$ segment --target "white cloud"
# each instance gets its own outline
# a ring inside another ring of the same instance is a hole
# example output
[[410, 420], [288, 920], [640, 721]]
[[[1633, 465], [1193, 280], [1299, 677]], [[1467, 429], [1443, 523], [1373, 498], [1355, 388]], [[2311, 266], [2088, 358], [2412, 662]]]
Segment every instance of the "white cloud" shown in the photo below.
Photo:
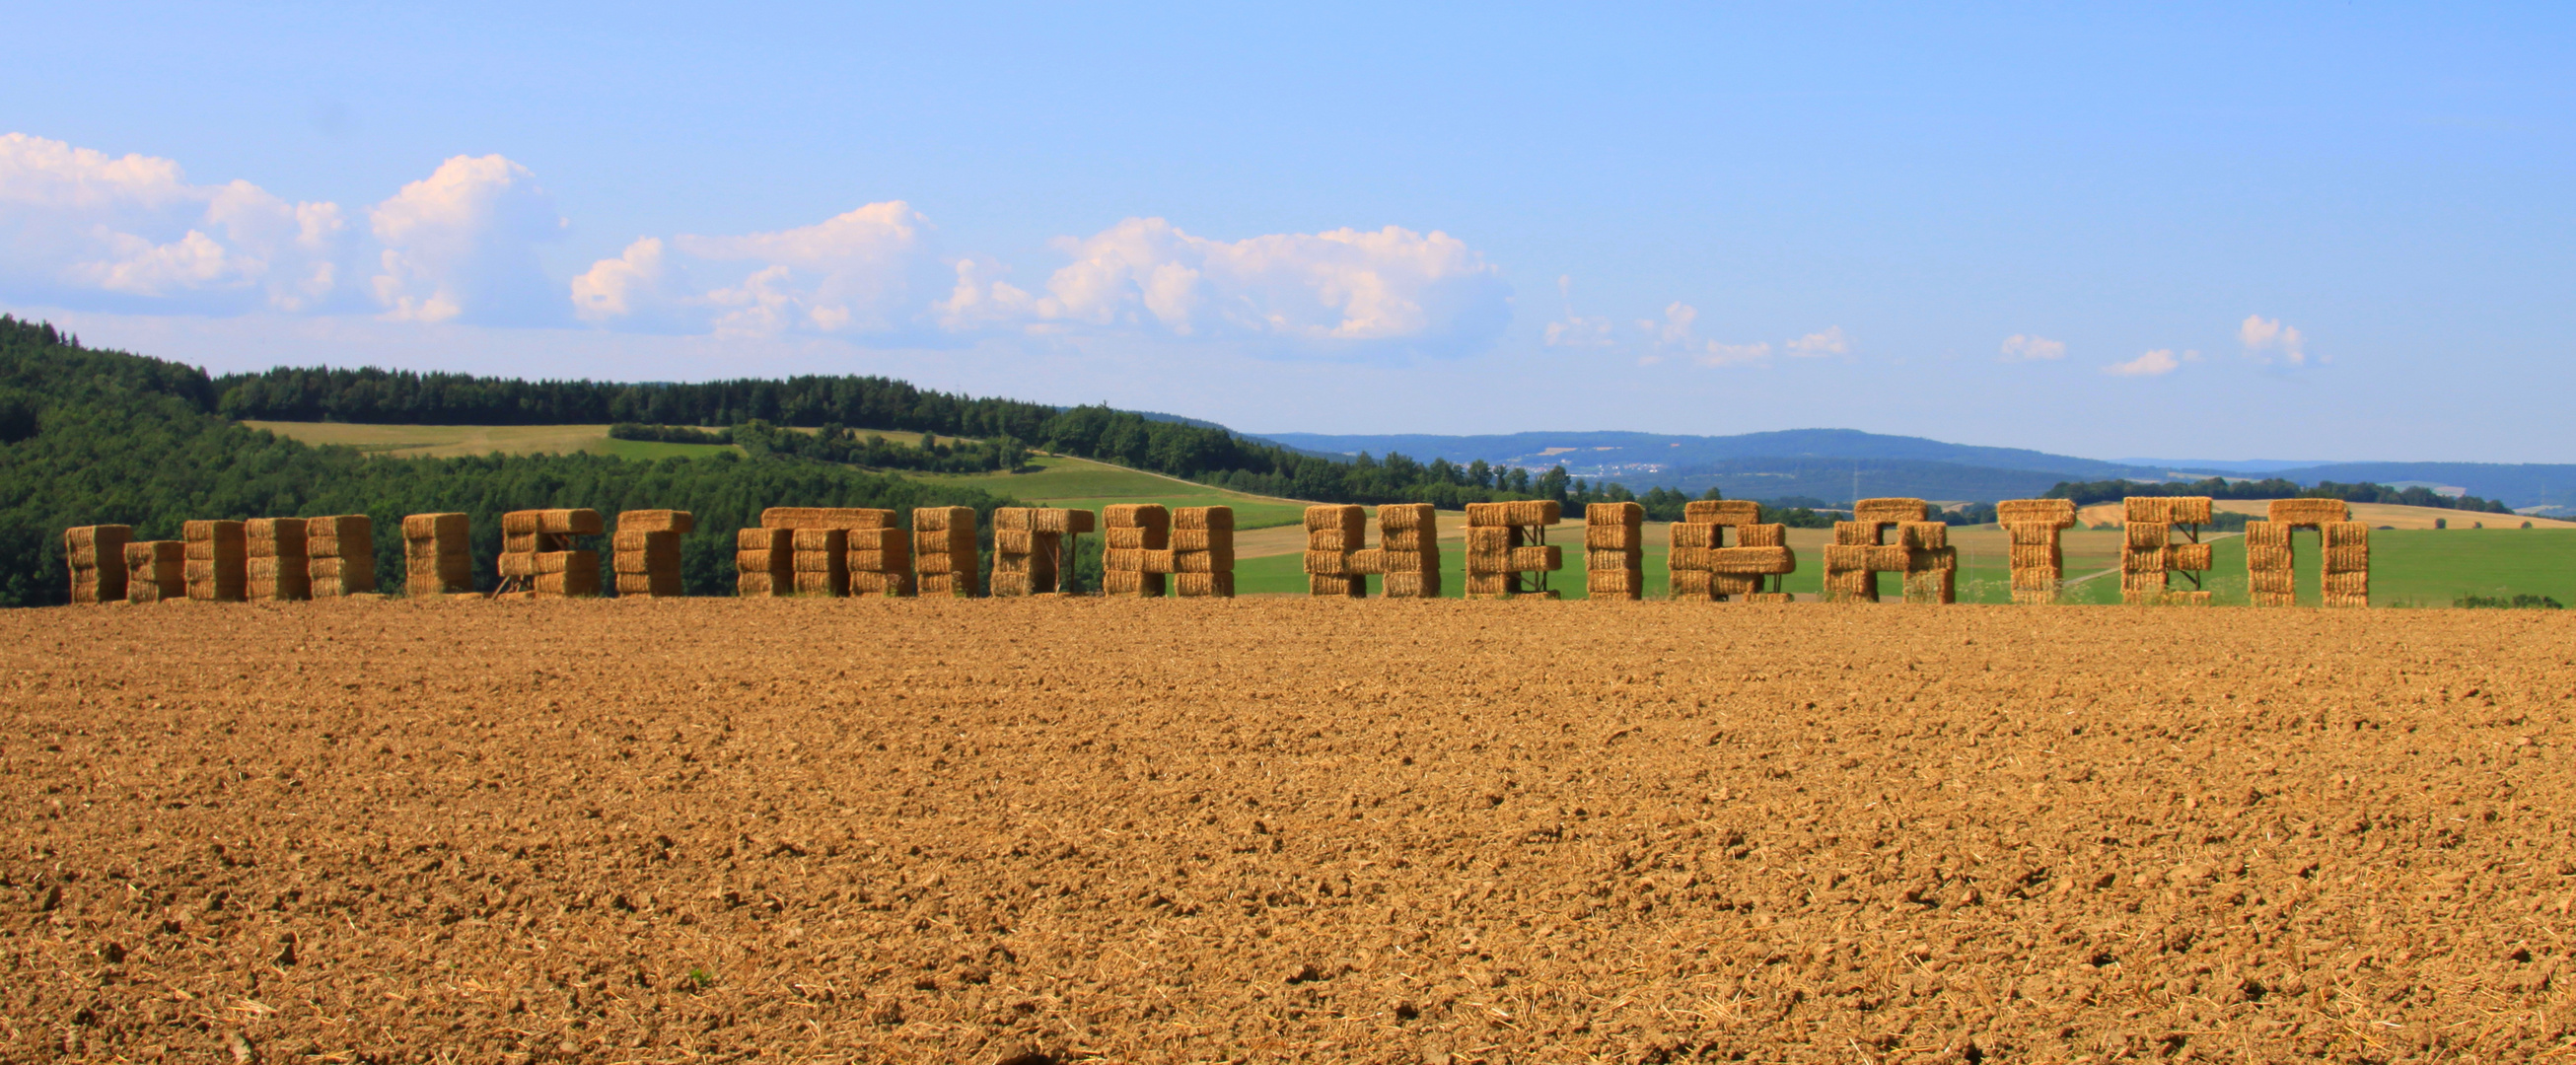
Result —
[[1767, 341], [1744, 345], [1729, 345], [1710, 340], [1696, 359], [1701, 365], [1713, 367], [1757, 363], [1766, 360], [1772, 352], [1772, 347]]
[[1636, 322], [1640, 329], [1647, 333], [1658, 350], [1680, 352], [1700, 365], [1712, 367], [1758, 363], [1767, 359], [1773, 350], [1767, 341], [1748, 344], [1728, 344], [1696, 337], [1695, 325], [1699, 312], [1691, 305], [1676, 300], [1666, 306], [1661, 320], [1646, 319]]
[[1790, 354], [1801, 357], [1821, 357], [1847, 353], [1850, 349], [1850, 340], [1838, 325], [1823, 331], [1809, 334], [1788, 342], [1786, 348]]
[[[2158, 376], [2172, 372], [2179, 367], [2180, 363], [2172, 349], [2155, 349], [2146, 352], [2136, 359], [2109, 365], [2103, 368], [2104, 373], [2119, 376]], [[2196, 358], [2196, 353], [2187, 353], [2185, 358]]]
[[547, 294], [554, 288], [542, 278], [534, 244], [559, 237], [567, 225], [528, 168], [497, 155], [449, 158], [427, 178], [409, 184], [370, 211], [372, 233], [382, 245], [379, 274], [372, 279], [373, 293], [389, 319], [428, 322], [462, 320], [506, 324], [536, 324], [560, 319], [562, 307]]
[[2016, 335], [2006, 338], [2001, 347], [2002, 361], [2037, 361], [2062, 359], [2066, 353], [2066, 346], [2063, 342], [2032, 335]]
[[600, 260], [570, 283], [575, 314], [585, 322], [628, 329], [711, 332], [731, 336], [774, 336], [788, 333], [889, 334], [913, 326], [920, 293], [936, 286], [935, 263], [929, 255], [927, 220], [902, 200], [870, 204], [813, 225], [737, 236], [681, 235], [668, 242], [648, 237], [633, 242], [619, 258]]
[[17, 295], [199, 312], [248, 310], [262, 305], [288, 311], [313, 309], [337, 290], [346, 227], [339, 208], [331, 203], [289, 203], [243, 180], [214, 186], [190, 184], [175, 161], [133, 154], [118, 157], [44, 138], [12, 133], [0, 136], [0, 261], [0, 286]]
[[2279, 319], [2266, 320], [2259, 315], [2249, 315], [2240, 326], [2240, 340], [2249, 355], [2266, 362], [2270, 361], [2270, 353], [2277, 352], [2282, 360], [2292, 365], [2302, 365], [2308, 360], [2304, 348], [2304, 338], [2298, 329], [2284, 325]]
[[[1571, 275], [1559, 275], [1558, 286], [1565, 301], [1565, 319], [1546, 324], [1544, 344], [1550, 347], [1585, 348], [1608, 348], [1617, 344], [1612, 323], [1605, 317], [1589, 317], [1576, 314], [1571, 302]], [[1653, 356], [1640, 358], [1640, 365], [1651, 365], [1662, 360]]]
[[1508, 321], [1510, 293], [1497, 270], [1461, 241], [1437, 231], [1424, 235], [1392, 225], [1376, 231], [1343, 229], [1311, 234], [1272, 234], [1228, 243], [1191, 235], [1160, 218], [1130, 218], [1089, 238], [1060, 240], [1057, 246], [1074, 260], [1051, 275], [1040, 294], [986, 278], [992, 267], [970, 260], [958, 264], [958, 283], [950, 298], [933, 306], [942, 323], [953, 330], [1009, 325], [1044, 333], [1049, 327], [1195, 338], [1228, 338], [1288, 342], [1316, 351], [1390, 346], [1441, 354], [1465, 353], [1486, 346]]

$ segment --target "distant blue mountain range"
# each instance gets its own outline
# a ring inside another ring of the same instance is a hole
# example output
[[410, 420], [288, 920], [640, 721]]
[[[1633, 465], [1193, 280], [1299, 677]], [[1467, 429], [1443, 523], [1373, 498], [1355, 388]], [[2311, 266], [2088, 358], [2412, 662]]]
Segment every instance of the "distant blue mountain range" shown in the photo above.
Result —
[[1804, 497], [1838, 503], [1853, 499], [1856, 474], [1859, 496], [1908, 496], [1947, 501], [1987, 501], [2036, 495], [2061, 481], [2282, 477], [2306, 485], [2321, 481], [2425, 484], [2460, 490], [2520, 508], [2576, 508], [2576, 465], [2245, 460], [2090, 459], [2023, 449], [1985, 447], [1843, 429], [1809, 429], [1717, 436], [1614, 432], [1540, 432], [1472, 436], [1269, 433], [1262, 438], [1304, 451], [1331, 455], [1400, 453], [1425, 461], [1436, 458], [1542, 469], [1562, 463], [1574, 476], [1618, 481], [1640, 491], [1657, 485], [1698, 492], [1714, 486], [1732, 497], [1762, 499]]

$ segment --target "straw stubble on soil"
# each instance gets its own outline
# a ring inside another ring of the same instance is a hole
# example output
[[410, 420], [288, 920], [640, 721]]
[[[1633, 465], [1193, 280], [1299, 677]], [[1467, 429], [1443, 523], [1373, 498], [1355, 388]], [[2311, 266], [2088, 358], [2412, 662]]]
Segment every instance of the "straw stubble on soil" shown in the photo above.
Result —
[[257, 1054], [260, 1060], [675, 1060], [703, 1054], [989, 1062], [1023, 1051], [1150, 1061], [1228, 1059], [2283, 1060], [2501, 1060], [2569, 1050], [2571, 855], [2570, 621], [2542, 614], [1273, 600], [380, 602], [72, 608], [0, 613], [7, 691], [0, 778], [13, 837], [0, 862], [6, 1058]]

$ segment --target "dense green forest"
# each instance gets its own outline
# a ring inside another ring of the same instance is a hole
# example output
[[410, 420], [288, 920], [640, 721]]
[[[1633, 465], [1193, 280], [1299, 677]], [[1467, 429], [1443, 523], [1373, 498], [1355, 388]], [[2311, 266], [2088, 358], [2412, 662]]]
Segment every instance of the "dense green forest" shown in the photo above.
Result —
[[195, 367], [83, 346], [49, 326], [0, 316], [0, 514], [0, 605], [60, 604], [68, 595], [60, 537], [66, 526], [127, 523], [144, 539], [176, 539], [185, 519], [365, 513], [376, 521], [379, 577], [397, 587], [402, 573], [399, 518], [410, 513], [457, 510], [473, 515], [476, 552], [487, 587], [499, 540], [498, 515], [506, 510], [559, 507], [686, 509], [698, 515], [698, 532], [684, 539], [684, 573], [692, 593], [730, 592], [734, 533], [772, 504], [892, 507], [969, 504], [985, 514], [1005, 500], [981, 492], [943, 488], [821, 461], [737, 456], [636, 461], [585, 455], [418, 459], [366, 456], [348, 448], [314, 447], [234, 424], [217, 410], [217, 384]]
[[2143, 482], [2123, 480], [2088, 482], [2061, 482], [2044, 494], [2044, 498], [2066, 498], [2080, 505], [2114, 501], [2133, 496], [2208, 496], [2215, 499], [2262, 500], [2281, 498], [2334, 498], [2353, 503], [2390, 504], [2491, 513], [2514, 513], [2503, 503], [2471, 496], [2448, 497], [2421, 486], [2401, 488], [2369, 483], [2348, 484], [2326, 481], [2309, 488], [2283, 478], [2230, 480], [2215, 477], [2195, 482]]

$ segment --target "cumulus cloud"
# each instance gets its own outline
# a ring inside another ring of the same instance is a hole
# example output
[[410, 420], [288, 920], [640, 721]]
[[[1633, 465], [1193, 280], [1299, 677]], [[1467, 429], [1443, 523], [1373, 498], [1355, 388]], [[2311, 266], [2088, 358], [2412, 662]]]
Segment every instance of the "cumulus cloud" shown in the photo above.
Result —
[[427, 178], [409, 184], [370, 211], [371, 232], [383, 247], [372, 289], [387, 318], [400, 321], [438, 322], [458, 320], [492, 324], [539, 324], [559, 319], [561, 313], [540, 270], [535, 244], [558, 238], [568, 225], [526, 167], [498, 155], [449, 158]]
[[2146, 377], [2159, 376], [2173, 372], [2184, 362], [2197, 361], [2200, 357], [2198, 351], [2184, 351], [2179, 357], [2170, 349], [2154, 349], [2144, 353], [2138, 358], [2105, 366], [2101, 372], [2115, 376]]
[[2066, 353], [2066, 346], [2063, 342], [2032, 335], [2016, 335], [2006, 338], [2001, 347], [2002, 361], [2038, 361], [2062, 359]]
[[1801, 357], [1821, 357], [1847, 353], [1850, 349], [1850, 342], [1844, 331], [1837, 325], [1823, 331], [1808, 334], [1787, 343], [1786, 348], [1790, 354]]
[[601, 259], [571, 282], [575, 315], [588, 323], [634, 329], [714, 332], [721, 335], [772, 336], [790, 333], [884, 335], [914, 328], [924, 294], [938, 287], [937, 263], [930, 257], [928, 221], [903, 200], [870, 204], [809, 226], [734, 236], [681, 235], [668, 242], [648, 237], [633, 242], [618, 259]]
[[[1571, 302], [1571, 275], [1561, 275], [1557, 283], [1565, 303], [1565, 319], [1548, 323], [1545, 329], [1545, 345], [1551, 347], [1584, 348], [1608, 348], [1617, 344], [1611, 321], [1605, 317], [1589, 317], [1576, 314]], [[1643, 361], [1649, 364], [1657, 360], [1648, 355]]]
[[313, 309], [331, 298], [340, 287], [346, 225], [339, 207], [329, 203], [289, 203], [244, 180], [220, 185], [192, 185], [176, 161], [133, 154], [120, 157], [18, 132], [0, 136], [0, 270], [0, 285], [15, 294], [34, 298], [200, 312], [247, 310], [263, 306], [290, 311]]
[[2249, 315], [2240, 325], [2240, 339], [2249, 356], [2268, 363], [2275, 356], [2292, 365], [2303, 365], [2307, 360], [2302, 333], [2294, 327], [2286, 326], [2278, 319], [2267, 320], [2258, 315]]
[[943, 326], [956, 330], [1009, 327], [1041, 332], [1078, 330], [1282, 342], [1313, 350], [1352, 350], [1388, 346], [1442, 355], [1469, 352], [1490, 343], [1509, 319], [1509, 288], [1482, 255], [1441, 231], [1421, 234], [1392, 225], [1376, 231], [1343, 229], [1311, 234], [1274, 234], [1227, 242], [1191, 235], [1160, 218], [1130, 218], [1088, 238], [1059, 240], [1057, 247], [1072, 259], [1034, 293], [1000, 281], [989, 263], [959, 262], [955, 289], [932, 308]]
[[1773, 350], [1769, 343], [1729, 344], [1697, 337], [1695, 327], [1699, 312], [1694, 306], [1676, 300], [1666, 307], [1660, 319], [1640, 319], [1637, 326], [1647, 334], [1656, 350], [1679, 353], [1703, 366], [1716, 367], [1757, 363], [1767, 359]]

